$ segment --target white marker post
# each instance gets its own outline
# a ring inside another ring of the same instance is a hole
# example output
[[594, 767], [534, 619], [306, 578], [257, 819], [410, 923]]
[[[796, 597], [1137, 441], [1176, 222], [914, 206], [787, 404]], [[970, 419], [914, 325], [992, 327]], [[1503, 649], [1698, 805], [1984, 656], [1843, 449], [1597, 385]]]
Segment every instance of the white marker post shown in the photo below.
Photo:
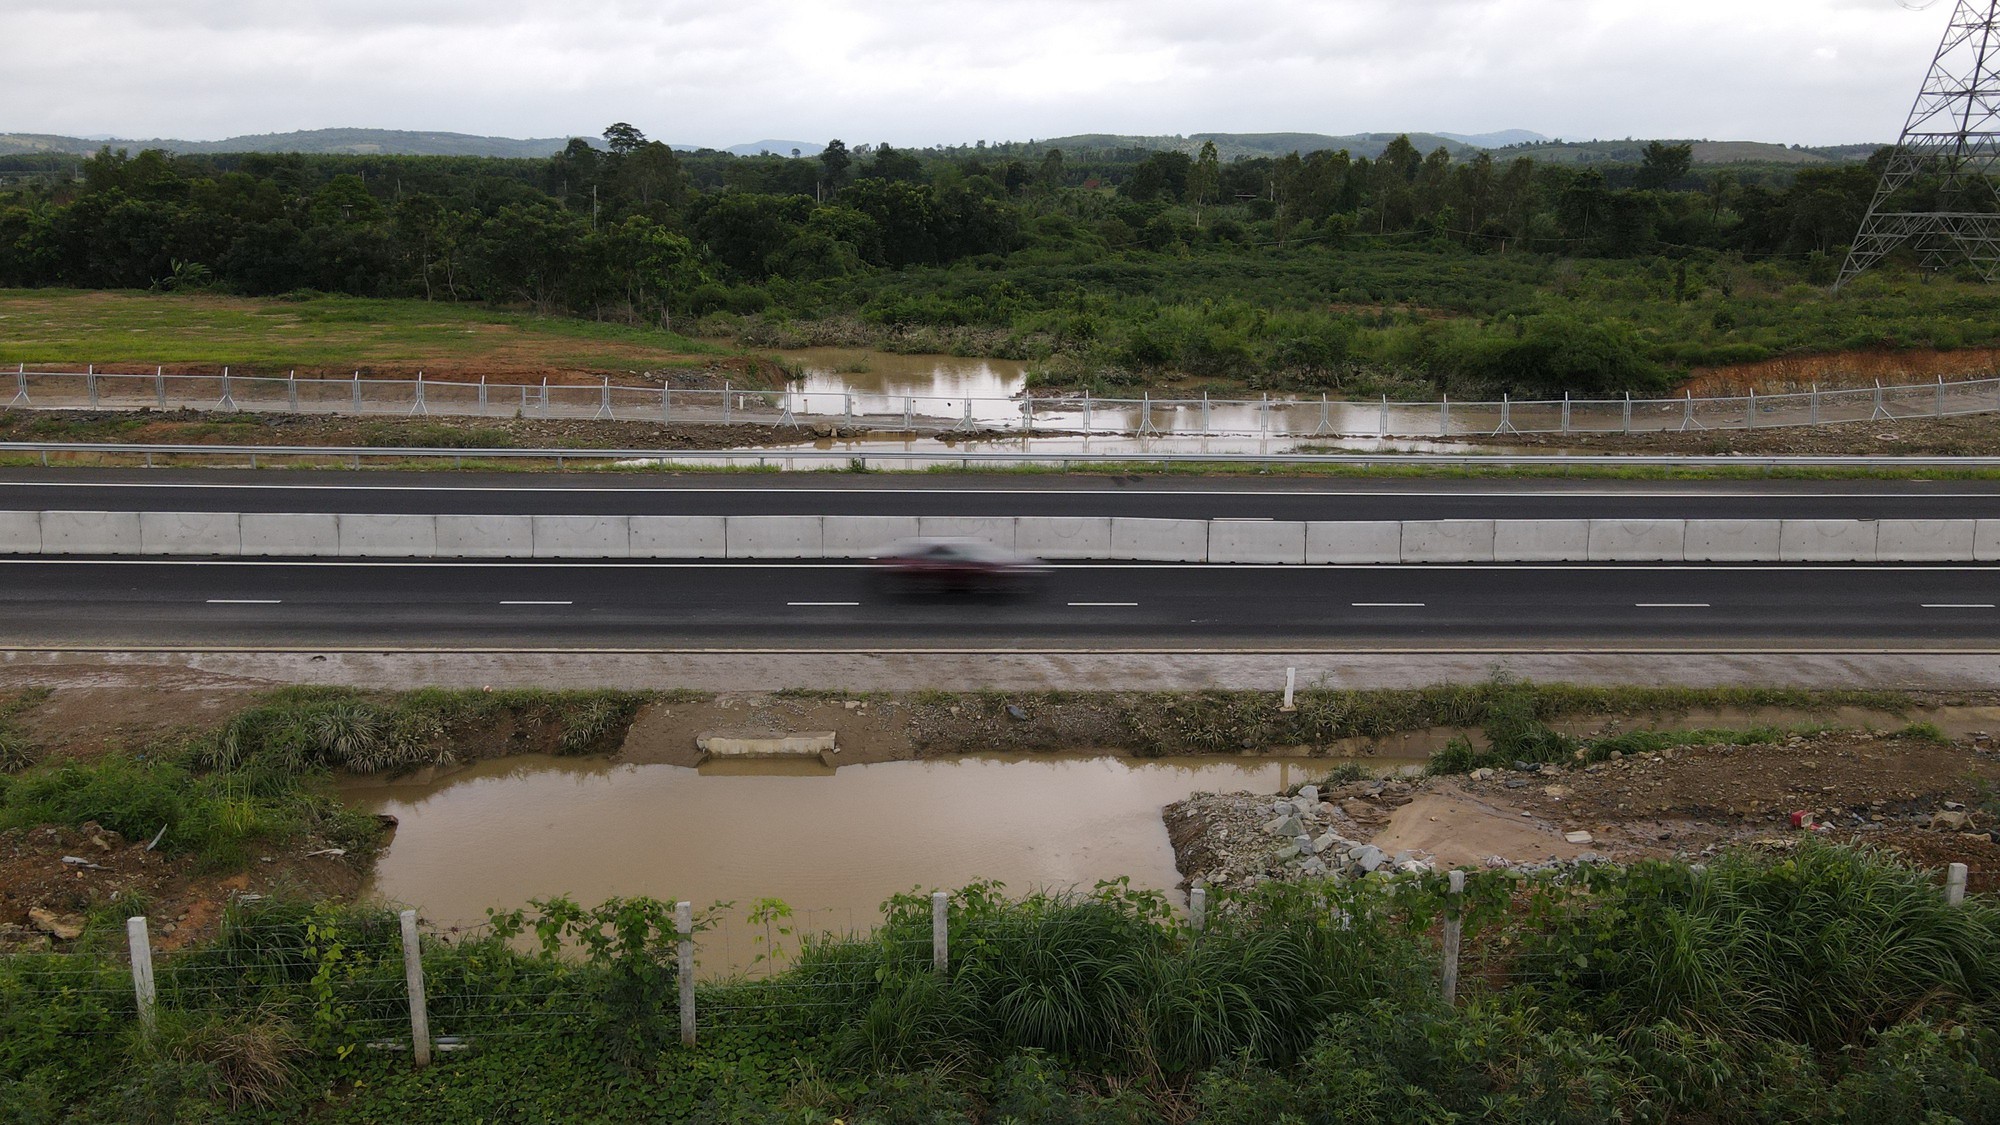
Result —
[[414, 1062], [419, 1067], [427, 1067], [431, 1063], [432, 1045], [428, 1027], [427, 1004], [415, 910], [402, 910], [399, 915], [405, 968]]
[[1281, 712], [1291, 713], [1296, 710], [1294, 700], [1296, 680], [1296, 667], [1286, 667], [1286, 682]]

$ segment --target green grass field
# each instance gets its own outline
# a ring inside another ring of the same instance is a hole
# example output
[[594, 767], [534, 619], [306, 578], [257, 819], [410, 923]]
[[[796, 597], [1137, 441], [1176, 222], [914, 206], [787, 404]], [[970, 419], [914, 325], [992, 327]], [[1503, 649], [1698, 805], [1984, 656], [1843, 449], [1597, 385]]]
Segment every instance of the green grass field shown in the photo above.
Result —
[[638, 370], [670, 366], [704, 366], [728, 355], [724, 350], [673, 333], [569, 318], [542, 317], [439, 302], [323, 296], [300, 300], [161, 294], [133, 291], [0, 290], [0, 364], [234, 367], [242, 371], [277, 368], [342, 372], [357, 368], [426, 368], [437, 372], [464, 371], [550, 374]]

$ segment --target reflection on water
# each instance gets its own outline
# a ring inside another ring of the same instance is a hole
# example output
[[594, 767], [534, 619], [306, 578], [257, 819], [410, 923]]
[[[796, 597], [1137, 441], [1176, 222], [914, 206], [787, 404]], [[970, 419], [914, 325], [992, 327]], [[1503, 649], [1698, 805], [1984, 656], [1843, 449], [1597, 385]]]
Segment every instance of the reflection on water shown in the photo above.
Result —
[[[346, 795], [359, 809], [396, 815], [401, 825], [377, 866], [372, 893], [419, 907], [426, 918], [447, 925], [482, 921], [488, 906], [508, 908], [559, 892], [588, 903], [629, 895], [738, 903], [737, 921], [758, 898], [779, 898], [795, 907], [812, 929], [867, 930], [886, 896], [915, 887], [954, 888], [980, 878], [1000, 879], [1016, 894], [1037, 887], [1088, 887], [1100, 879], [1129, 875], [1135, 885], [1169, 890], [1179, 881], [1160, 814], [1161, 807], [1197, 791], [1274, 791], [1322, 774], [1329, 764], [1245, 759], [1154, 760], [1039, 756], [895, 762], [799, 772], [781, 763], [735, 763], [726, 768], [614, 764], [601, 760], [518, 757], [481, 763], [436, 783], [357, 786]], [[733, 963], [748, 963], [750, 936], [739, 923], [712, 935]]]

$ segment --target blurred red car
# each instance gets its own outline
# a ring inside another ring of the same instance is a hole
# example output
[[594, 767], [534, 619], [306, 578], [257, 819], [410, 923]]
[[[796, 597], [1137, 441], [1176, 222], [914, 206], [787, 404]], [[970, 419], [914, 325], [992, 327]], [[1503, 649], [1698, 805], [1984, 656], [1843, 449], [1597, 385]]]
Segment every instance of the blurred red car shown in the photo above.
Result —
[[956, 538], [927, 538], [900, 543], [878, 558], [878, 576], [893, 589], [919, 594], [1024, 594], [1038, 588], [1050, 572], [1036, 559], [1022, 557], [981, 540]]

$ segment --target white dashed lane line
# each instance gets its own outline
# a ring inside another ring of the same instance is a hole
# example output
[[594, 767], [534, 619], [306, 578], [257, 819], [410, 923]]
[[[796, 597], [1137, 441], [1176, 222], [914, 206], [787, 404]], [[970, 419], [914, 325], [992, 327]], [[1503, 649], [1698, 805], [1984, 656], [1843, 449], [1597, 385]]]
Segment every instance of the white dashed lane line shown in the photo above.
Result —
[[852, 601], [808, 601], [798, 602], [787, 602], [788, 607], [858, 607], [861, 603]]
[[207, 604], [216, 605], [273, 605], [282, 604], [280, 599], [207, 599]]
[[1139, 603], [1133, 602], [1069, 602], [1067, 606], [1075, 608], [1136, 608]]
[[503, 600], [499, 604], [503, 606], [572, 606], [574, 601], [534, 600]]

